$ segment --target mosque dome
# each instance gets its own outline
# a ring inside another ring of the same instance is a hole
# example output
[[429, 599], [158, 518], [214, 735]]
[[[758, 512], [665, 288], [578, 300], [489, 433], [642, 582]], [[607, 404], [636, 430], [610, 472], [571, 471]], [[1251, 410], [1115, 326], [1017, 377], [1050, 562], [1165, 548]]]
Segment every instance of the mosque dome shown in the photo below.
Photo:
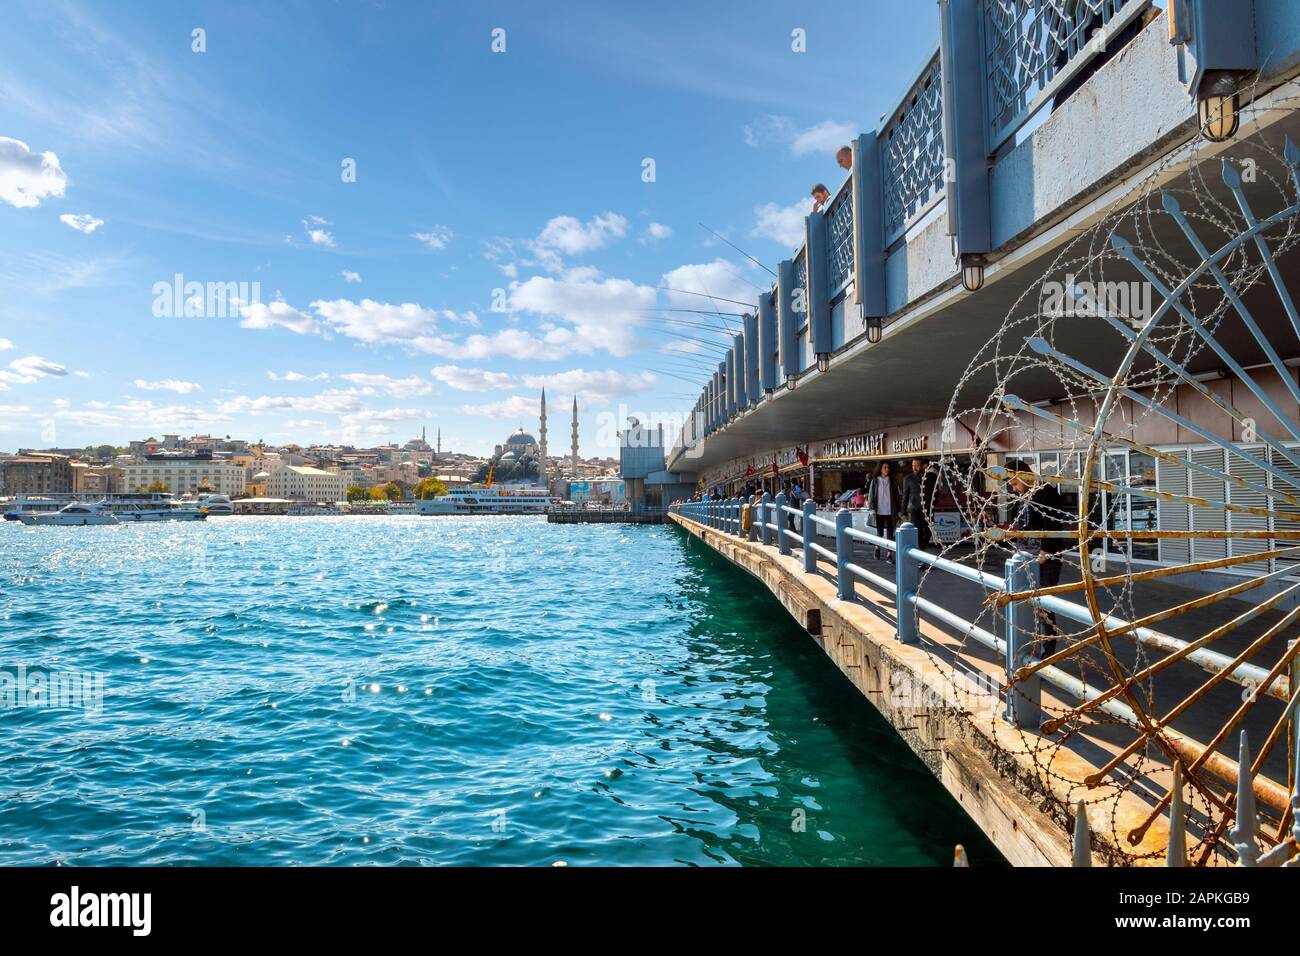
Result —
[[533, 435], [527, 433], [520, 427], [517, 431], [510, 436], [506, 441], [506, 446], [518, 446], [535, 445], [536, 441]]

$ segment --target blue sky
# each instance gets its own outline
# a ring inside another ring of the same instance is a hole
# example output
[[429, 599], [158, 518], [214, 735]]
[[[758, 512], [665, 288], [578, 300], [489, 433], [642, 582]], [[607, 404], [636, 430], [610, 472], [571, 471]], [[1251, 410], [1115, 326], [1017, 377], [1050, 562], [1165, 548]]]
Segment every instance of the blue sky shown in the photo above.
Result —
[[[113, 443], [167, 432], [229, 434], [254, 440], [374, 444], [441, 428], [445, 447], [482, 454], [520, 424], [535, 430], [537, 392], [547, 386], [553, 452], [567, 443], [569, 402], [579, 394], [583, 455], [609, 454], [621, 413], [651, 417], [686, 411], [703, 378], [698, 357], [664, 352], [701, 346], [660, 333], [704, 334], [659, 318], [718, 323], [721, 319], [655, 309], [711, 307], [707, 299], [663, 292], [660, 285], [751, 302], [769, 276], [697, 225], [702, 221], [770, 266], [793, 249], [812, 182], [840, 183], [832, 149], [858, 131], [875, 128], [937, 44], [937, 7], [929, 0], [634, 2], [376, 2], [70, 3], [9, 4], [0, 36], [0, 449]], [[247, 284], [250, 300], [193, 316], [158, 314], [156, 287], [184, 282]], [[794, 29], [806, 31], [806, 53], [791, 50]], [[494, 29], [504, 30], [505, 52], [492, 52]], [[206, 52], [194, 52], [194, 29], [202, 28]], [[343, 181], [348, 159], [355, 161], [355, 181]]]

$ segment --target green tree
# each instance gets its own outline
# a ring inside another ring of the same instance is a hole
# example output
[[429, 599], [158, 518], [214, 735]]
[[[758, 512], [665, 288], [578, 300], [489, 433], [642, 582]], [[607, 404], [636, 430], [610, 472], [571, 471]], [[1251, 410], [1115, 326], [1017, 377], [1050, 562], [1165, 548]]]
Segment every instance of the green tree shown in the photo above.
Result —
[[168, 493], [170, 490], [169, 486], [164, 482], [160, 480], [155, 480], [143, 490], [149, 493]]
[[435, 477], [426, 477], [419, 482], [415, 489], [414, 494], [417, 499], [425, 500], [448, 494], [448, 490], [444, 483]]
[[389, 482], [380, 489], [385, 497], [390, 501], [395, 501], [402, 500], [404, 496], [404, 492], [400, 485], [394, 482]]
[[349, 502], [361, 501], [369, 499], [369, 490], [360, 486], [349, 486], [346, 491], [346, 497]]
[[368, 489], [367, 490], [367, 499], [373, 501], [387, 501], [388, 499], [383, 487], [373, 487]]

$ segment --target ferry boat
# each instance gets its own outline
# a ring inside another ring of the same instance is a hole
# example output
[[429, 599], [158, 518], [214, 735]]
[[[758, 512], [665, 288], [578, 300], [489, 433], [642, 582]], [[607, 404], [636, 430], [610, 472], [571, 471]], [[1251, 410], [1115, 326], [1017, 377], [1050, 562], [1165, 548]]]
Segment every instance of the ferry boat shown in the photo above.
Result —
[[120, 523], [118, 517], [99, 503], [74, 502], [56, 511], [30, 512], [20, 514], [19, 519], [24, 525], [48, 526], [95, 525], [112, 525]]
[[557, 500], [543, 489], [467, 488], [452, 489], [447, 495], [416, 501], [416, 513], [423, 515], [503, 515], [544, 514], [546, 509]]

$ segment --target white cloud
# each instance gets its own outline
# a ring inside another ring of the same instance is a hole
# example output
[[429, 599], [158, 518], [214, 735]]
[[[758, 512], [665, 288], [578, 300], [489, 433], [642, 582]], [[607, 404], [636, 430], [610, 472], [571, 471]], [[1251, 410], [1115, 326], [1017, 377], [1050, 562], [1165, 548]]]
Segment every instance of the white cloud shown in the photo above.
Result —
[[628, 221], [622, 216], [609, 211], [584, 223], [572, 216], [562, 216], [551, 218], [533, 242], [534, 247], [552, 249], [569, 256], [577, 255], [603, 248], [610, 239], [626, 235]]
[[857, 131], [853, 123], [838, 121], [826, 120], [809, 127], [799, 128], [789, 117], [769, 114], [744, 127], [743, 136], [745, 143], [754, 148], [762, 148], [773, 145], [785, 147], [795, 157], [821, 152], [833, 154], [840, 146], [848, 144]]
[[811, 210], [812, 201], [811, 197], [806, 197], [788, 206], [779, 206], [774, 202], [755, 207], [756, 223], [749, 235], [766, 238], [793, 249], [803, 243], [805, 234], [805, 218]]
[[343, 299], [331, 300], [318, 300], [311, 303], [311, 308], [331, 328], [346, 336], [367, 343], [415, 344], [417, 340], [435, 334], [438, 316], [437, 312], [414, 303], [396, 305], [364, 299], [359, 302]]
[[668, 226], [657, 222], [651, 222], [647, 227], [642, 241], [659, 241], [670, 237], [673, 233], [672, 229]]
[[557, 278], [535, 276], [511, 287], [510, 306], [513, 311], [527, 311], [543, 316], [551, 316], [572, 324], [572, 329], [556, 327], [546, 330], [546, 340], [551, 346], [567, 348], [571, 352], [588, 354], [600, 348], [619, 356], [628, 354], [634, 348], [636, 327], [645, 320], [647, 310], [654, 308], [657, 295], [655, 289], [623, 279], [597, 279], [585, 274], [577, 274], [573, 277]]
[[345, 373], [339, 377], [356, 385], [379, 389], [394, 397], [405, 398], [429, 394], [432, 390], [432, 383], [417, 376], [402, 378], [396, 378], [381, 374], [363, 373]]
[[239, 396], [223, 403], [218, 407], [223, 414], [231, 415], [241, 413], [260, 415], [283, 411], [312, 414], [327, 414], [342, 415], [356, 413], [364, 410], [356, 389], [331, 389], [314, 395], [298, 396]]
[[479, 368], [467, 368], [453, 365], [435, 366], [431, 371], [436, 379], [451, 388], [460, 391], [492, 391], [515, 387], [517, 381], [516, 377], [507, 373], [487, 371]]
[[434, 251], [442, 251], [449, 243], [454, 235], [450, 229], [443, 225], [435, 225], [430, 231], [413, 233], [412, 237]]
[[362, 278], [359, 273], [349, 270], [343, 270], [339, 275], [348, 283], [362, 283]]
[[548, 375], [527, 375], [523, 377], [523, 385], [536, 389], [546, 388], [554, 394], [570, 395], [575, 394], [588, 402], [603, 402], [615, 397], [647, 391], [655, 386], [657, 379], [653, 374], [645, 371], [628, 374], [613, 369], [597, 370], [575, 369]]
[[104, 220], [95, 217], [88, 214], [63, 214], [59, 216], [60, 221], [78, 231], [88, 235], [104, 224]]
[[151, 381], [136, 379], [133, 383], [135, 387], [145, 390], [165, 390], [175, 392], [179, 394], [189, 394], [201, 390], [201, 386], [196, 383], [173, 379]]
[[[744, 280], [742, 269], [733, 262], [720, 258], [708, 263], [685, 264], [663, 275], [662, 285], [680, 292], [667, 292], [666, 296], [672, 306], [680, 308], [707, 309], [711, 307], [723, 312], [744, 311], [735, 302], [757, 302], [758, 290]], [[682, 294], [693, 292], [721, 298], [714, 300], [696, 295]]]
[[811, 153], [822, 152], [832, 154], [840, 147], [849, 143], [856, 131], [855, 125], [851, 123], [827, 120], [797, 132], [791, 141], [790, 149], [794, 156], [803, 156]]
[[308, 216], [304, 221], [304, 226], [320, 226], [333, 224], [331, 222], [322, 217], [314, 214]]
[[0, 338], [0, 351], [9, 350], [14, 347], [12, 342], [8, 339]]
[[252, 329], [268, 329], [282, 327], [298, 334], [309, 334], [319, 332], [320, 327], [314, 318], [290, 306], [281, 299], [270, 303], [255, 303], [241, 308], [240, 312], [243, 317], [240, 323], [241, 327]]
[[332, 234], [325, 230], [321, 229], [308, 229], [307, 235], [312, 244], [324, 246], [331, 249], [337, 245]]
[[37, 153], [33, 151], [22, 141], [0, 135], [0, 200], [19, 208], [37, 207], [44, 198], [64, 196], [67, 178], [59, 163], [58, 157], [52, 152]]
[[540, 412], [540, 398], [515, 395], [500, 401], [477, 405], [461, 405], [460, 410], [463, 414], [486, 417], [522, 421], [536, 419]]
[[43, 377], [61, 377], [67, 375], [67, 369], [63, 366], [35, 355], [31, 355], [11, 361], [6, 369], [0, 369], [0, 383], [13, 384], [29, 384]]
[[270, 380], [275, 381], [296, 382], [317, 381], [329, 379], [328, 373], [319, 373], [315, 375], [308, 375], [294, 371], [288, 371], [282, 375], [272, 371], [268, 371], [267, 375]]

